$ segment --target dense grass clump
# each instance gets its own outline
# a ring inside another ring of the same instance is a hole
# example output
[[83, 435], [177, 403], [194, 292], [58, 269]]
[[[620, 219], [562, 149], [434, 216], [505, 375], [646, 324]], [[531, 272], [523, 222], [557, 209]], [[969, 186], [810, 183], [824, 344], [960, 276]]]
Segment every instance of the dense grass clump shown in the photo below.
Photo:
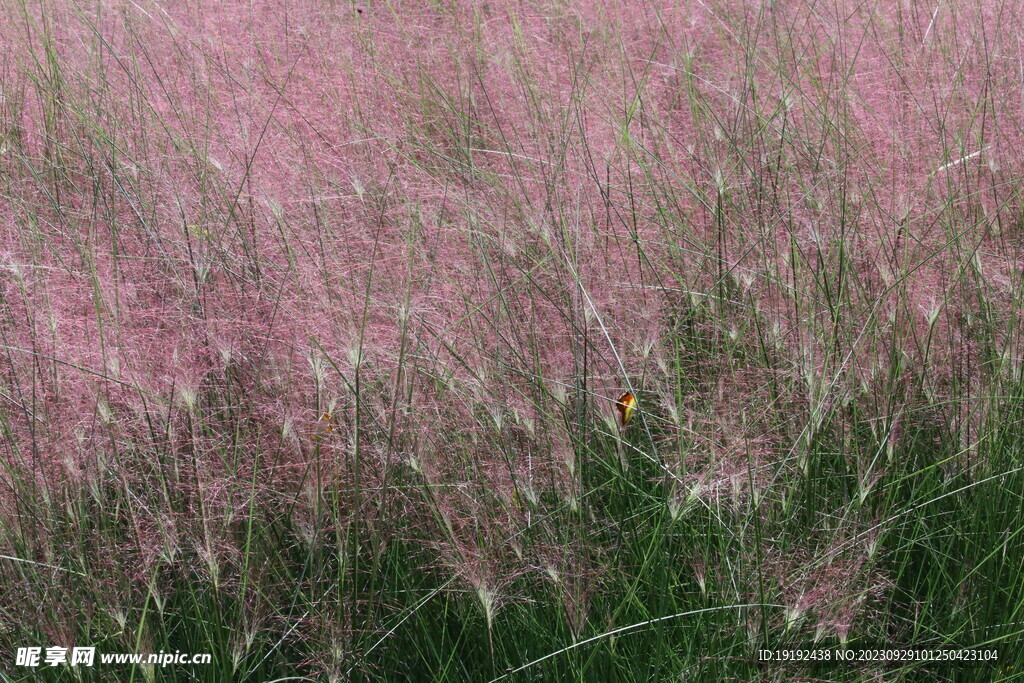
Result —
[[[7, 48], [0, 59], [0, 672], [3, 680], [1014, 680], [1024, 673], [1024, 376], [1022, 370], [1024, 142], [1018, 6], [991, 2], [913, 3], [432, 2], [64, 3], [10, 0], [0, 10]], [[924, 660], [758, 663], [759, 649], [998, 648], [999, 660], [977, 665]], [[18, 649], [96, 647], [96, 664], [21, 666]], [[210, 654], [210, 663], [103, 663], [110, 653]], [[623, 426], [614, 404], [627, 389], [639, 398], [639, 413]]]

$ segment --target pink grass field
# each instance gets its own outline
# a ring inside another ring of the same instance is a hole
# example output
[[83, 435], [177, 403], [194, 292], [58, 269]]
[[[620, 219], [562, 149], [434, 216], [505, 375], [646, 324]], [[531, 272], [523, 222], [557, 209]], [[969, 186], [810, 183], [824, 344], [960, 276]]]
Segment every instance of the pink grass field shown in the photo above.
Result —
[[[581, 444], [593, 438], [658, 467], [673, 517], [704, 507], [743, 514], [807, 468], [807, 451], [829, 415], [841, 443], [867, 433], [878, 447], [851, 456], [861, 495], [868, 495], [910, 415], [926, 414], [959, 441], [951, 470], [971, 470], [999, 388], [1021, 380], [1021, 252], [1024, 223], [1024, 14], [1014, 2], [406, 2], [138, 2], [7, 2], [0, 16], [0, 427], [0, 554], [43, 566], [62, 564], [65, 534], [93, 541], [87, 591], [106, 600], [103, 614], [132, 613], [167, 571], [243, 594], [250, 631], [273, 628], [274, 616], [271, 568], [249, 562], [245, 527], [254, 510], [343, 548], [353, 526], [366, 557], [393, 538], [417, 539], [416, 565], [468, 592], [491, 623], [517, 599], [520, 579], [560, 582], [566, 622], [575, 637], [607, 617], [587, 610], [608, 579], [608, 548], [524, 535], [546, 514], [586, 507]], [[883, 607], [894, 579], [865, 549], [871, 515], [836, 530], [832, 545], [762, 558], [788, 618], [842, 637]], [[89, 610], [53, 607], [85, 599], [54, 572], [41, 630], [56, 644], [72, 639]], [[32, 623], [39, 589], [15, 589], [22, 563], [1, 560], [0, 619]], [[293, 635], [337, 643], [350, 637], [355, 602], [308, 616]], [[118, 543], [88, 529], [110, 488], [125, 492]], [[614, 424], [614, 399], [629, 388], [640, 396], [642, 416], [626, 431]], [[325, 646], [323, 660], [295, 663], [310, 672], [343, 675], [350, 660]], [[726, 569], [683, 554], [678, 563], [701, 582]], [[68, 514], [67, 527], [51, 524], [56, 509]], [[842, 417], [855, 403], [861, 428]]]

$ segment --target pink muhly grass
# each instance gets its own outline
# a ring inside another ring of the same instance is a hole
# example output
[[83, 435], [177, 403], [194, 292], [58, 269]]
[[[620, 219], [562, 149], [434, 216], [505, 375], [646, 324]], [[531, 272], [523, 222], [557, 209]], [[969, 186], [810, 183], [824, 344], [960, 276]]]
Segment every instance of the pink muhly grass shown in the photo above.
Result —
[[873, 555], [858, 546], [839, 551], [847, 546], [838, 538], [831, 549], [819, 556], [819, 560], [800, 554], [788, 558], [772, 557], [768, 562], [775, 567], [772, 572], [779, 582], [781, 591], [779, 602], [786, 606], [782, 616], [782, 627], [804, 632], [813, 627], [814, 639], [818, 641], [829, 629], [844, 642], [855, 619], [862, 618], [880, 608], [878, 603], [891, 588], [891, 581], [875, 564]]
[[[619, 4], [585, 2], [575, 7], [494, 2], [483, 5], [257, 3], [200, 8], [129, 2], [115, 12], [80, 13], [46, 3], [0, 11], [0, 28], [12, 40], [0, 92], [2, 379], [6, 452], [0, 510], [20, 530], [28, 500], [76, 515], [83, 538], [94, 515], [123, 530], [114, 549], [97, 538], [97, 594], [163, 601], [172, 570], [254, 609], [252, 628], [263, 618], [254, 583], [292, 551], [375, 569], [391, 544], [416, 547], [416, 562], [460, 581], [491, 627], [527, 577], [545, 571], [575, 639], [589, 623], [604, 551], [559, 542], [558, 525], [590, 515], [583, 529], [620, 522], [594, 519], [591, 476], [605, 446], [648, 458], [674, 525], [693, 513], [763, 522], [780, 489], [811, 470], [818, 440], [846, 443], [866, 429], [880, 453], [848, 453], [861, 507], [883, 488], [916, 418], [947, 427], [965, 471], [998, 410], [1000, 388], [1020, 381], [1021, 99], [1015, 62], [1019, 20], [998, 4], [942, 5], [934, 13], [873, 5]], [[871, 560], [843, 553], [823, 564], [801, 555], [770, 567], [789, 612], [778, 625], [812, 623], [845, 639], [889, 584]], [[309, 669], [344, 678], [362, 596], [297, 621], [328, 649]], [[47, 534], [28, 528], [18, 552], [46, 564], [62, 552]], [[631, 386], [643, 411], [628, 431], [614, 429], [614, 399]], [[259, 524], [285, 523], [279, 557], [259, 558]], [[67, 642], [74, 615], [62, 612], [52, 636]], [[330, 435], [314, 432], [323, 412], [333, 415]], [[701, 564], [697, 580], [704, 591], [715, 568]], [[232, 647], [255, 647], [249, 633]]]

